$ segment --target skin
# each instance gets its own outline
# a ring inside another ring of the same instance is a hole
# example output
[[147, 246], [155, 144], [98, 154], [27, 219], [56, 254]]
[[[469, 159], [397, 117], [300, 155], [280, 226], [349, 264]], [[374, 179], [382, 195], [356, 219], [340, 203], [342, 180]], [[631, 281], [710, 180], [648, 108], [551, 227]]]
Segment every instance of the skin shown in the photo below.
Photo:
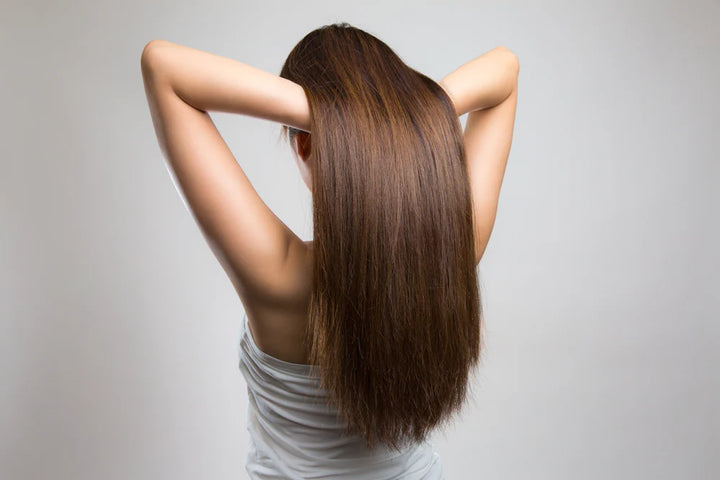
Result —
[[[294, 363], [307, 363], [307, 347], [302, 343], [312, 276], [312, 241], [303, 241], [270, 210], [257, 193], [215, 126], [208, 112], [217, 111], [241, 114], [276, 122], [303, 130], [296, 138], [294, 157], [303, 181], [310, 190], [312, 173], [308, 160], [311, 150], [309, 108], [303, 88], [288, 80], [232, 59], [162, 40], [152, 40], [145, 45], [141, 57], [141, 68], [147, 100], [158, 142], [178, 191], [236, 290], [247, 313], [251, 334], [261, 350], [279, 359]], [[465, 130], [475, 218], [476, 260], [480, 261], [494, 223], [499, 193], [511, 142], [517, 95], [517, 59], [507, 48], [498, 47], [453, 71], [439, 82], [454, 102], [458, 116], [469, 112]]]

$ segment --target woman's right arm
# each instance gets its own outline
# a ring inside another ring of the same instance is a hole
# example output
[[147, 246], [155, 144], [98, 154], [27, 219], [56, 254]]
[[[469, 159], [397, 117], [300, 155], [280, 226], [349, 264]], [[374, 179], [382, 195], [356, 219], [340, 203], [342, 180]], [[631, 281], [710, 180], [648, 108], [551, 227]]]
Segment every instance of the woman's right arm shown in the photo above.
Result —
[[501, 187], [512, 140], [517, 100], [517, 82], [519, 71], [519, 61], [513, 52], [502, 45], [461, 66], [438, 82], [453, 101], [458, 116], [468, 112], [464, 135], [468, 174], [472, 191], [473, 217], [476, 266], [483, 256], [494, 225]]

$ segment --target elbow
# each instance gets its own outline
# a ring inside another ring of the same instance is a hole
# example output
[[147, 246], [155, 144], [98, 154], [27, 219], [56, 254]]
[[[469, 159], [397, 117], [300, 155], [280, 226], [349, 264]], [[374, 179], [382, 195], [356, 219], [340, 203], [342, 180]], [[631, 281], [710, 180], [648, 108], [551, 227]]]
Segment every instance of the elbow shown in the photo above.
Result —
[[508, 60], [508, 64], [514, 73], [515, 75], [519, 74], [519, 60], [516, 54], [511, 50], [507, 47], [503, 45], [497, 47], [497, 49], [504, 52]]
[[158, 62], [158, 52], [164, 41], [158, 39], [154, 39], [146, 43], [142, 51], [140, 61], [142, 72], [146, 74], [156, 69]]
[[143, 74], [149, 73], [154, 62], [155, 53], [154, 52], [156, 44], [156, 40], [152, 40], [146, 43], [142, 51], [140, 59], [140, 64]]

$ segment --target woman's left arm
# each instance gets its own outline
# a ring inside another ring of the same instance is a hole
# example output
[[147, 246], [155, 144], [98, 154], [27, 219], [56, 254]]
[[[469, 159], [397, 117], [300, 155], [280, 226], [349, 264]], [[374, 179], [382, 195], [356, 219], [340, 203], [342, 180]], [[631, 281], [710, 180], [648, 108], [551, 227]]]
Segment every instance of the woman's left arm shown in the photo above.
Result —
[[244, 303], [257, 299], [272, 303], [294, 286], [285, 284], [294, 277], [285, 274], [304, 253], [306, 246], [262, 201], [215, 126], [207, 111], [214, 110], [248, 115], [277, 122], [309, 131], [309, 109], [303, 88], [291, 81], [234, 60], [162, 40], [153, 40], [146, 45], [141, 56], [141, 69], [148, 103], [157, 138], [178, 192], [193, 215], [211, 248], [235, 286]]

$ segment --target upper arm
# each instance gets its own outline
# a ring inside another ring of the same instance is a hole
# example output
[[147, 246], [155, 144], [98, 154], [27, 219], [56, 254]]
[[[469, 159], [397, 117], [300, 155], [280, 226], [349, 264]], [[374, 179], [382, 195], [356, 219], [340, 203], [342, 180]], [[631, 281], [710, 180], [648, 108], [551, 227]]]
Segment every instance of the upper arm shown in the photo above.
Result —
[[197, 109], [184, 102], [166, 83], [153, 66], [154, 61], [143, 54], [142, 65], [143, 77], [155, 131], [171, 177], [184, 203], [195, 219], [213, 251], [241, 295], [266, 295], [283, 290], [283, 272], [290, 246], [303, 243], [265, 204], [253, 187], [221, 136], [208, 113]]
[[517, 84], [511, 93], [504, 101], [493, 107], [481, 110], [475, 110], [468, 113], [464, 133], [468, 172], [471, 186], [475, 240], [475, 254], [476, 264], [480, 261], [487, 245], [494, 225], [501, 187], [512, 140], [517, 100]]

